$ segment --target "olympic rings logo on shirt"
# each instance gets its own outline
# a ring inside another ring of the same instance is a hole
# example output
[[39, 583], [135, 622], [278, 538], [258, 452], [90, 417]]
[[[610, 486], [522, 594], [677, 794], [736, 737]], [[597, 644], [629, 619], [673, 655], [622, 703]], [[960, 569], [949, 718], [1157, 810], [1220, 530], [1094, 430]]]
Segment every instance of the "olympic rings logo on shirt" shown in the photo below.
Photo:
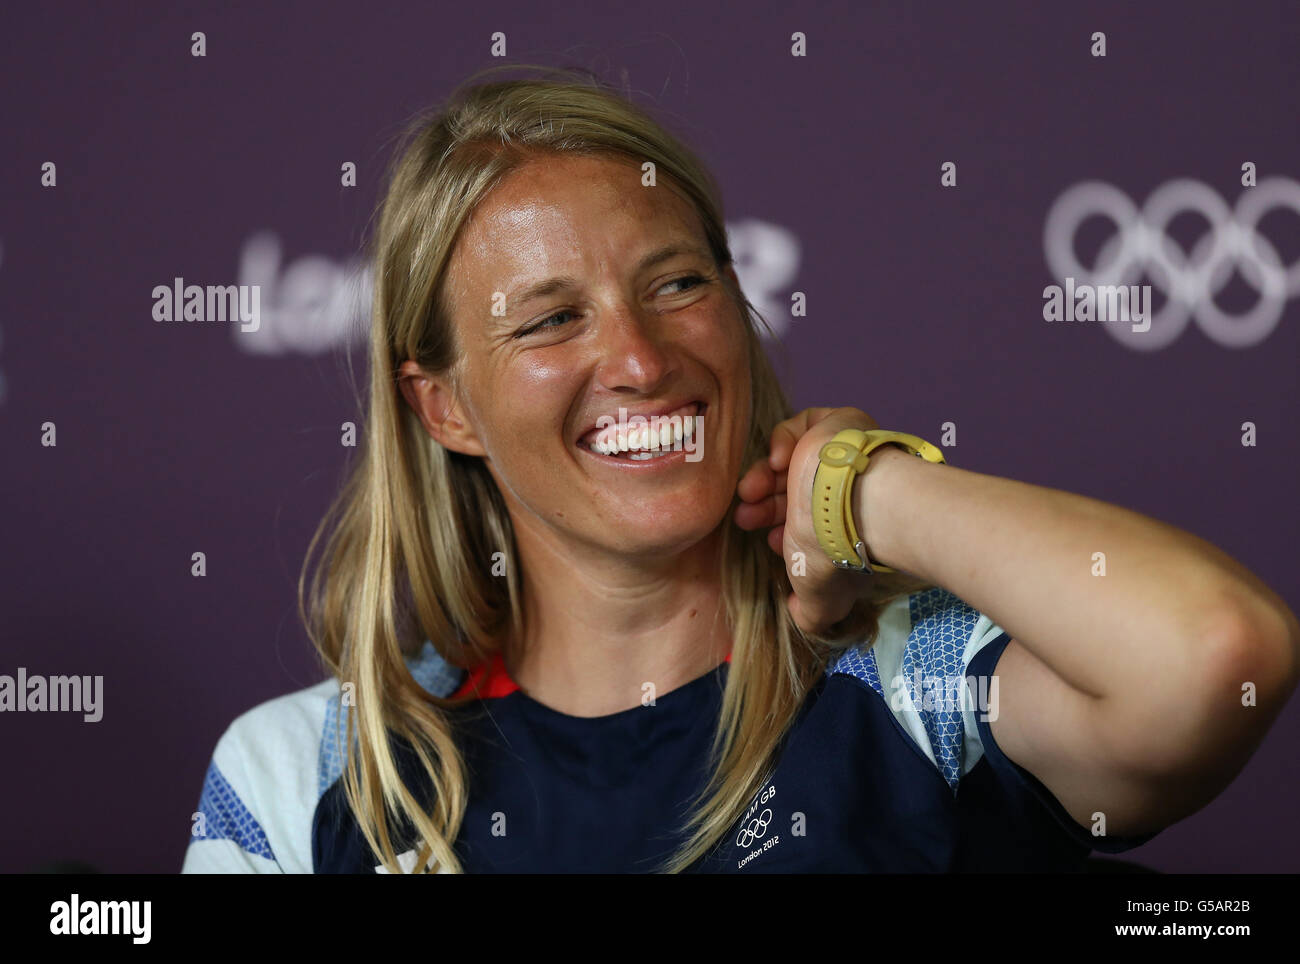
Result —
[[772, 812], [770, 808], [765, 808], [761, 813], [753, 818], [741, 831], [736, 840], [736, 845], [742, 848], [749, 847], [754, 841], [763, 837], [772, 818]]
[[[1289, 209], [1300, 216], [1300, 181], [1273, 176], [1243, 190], [1233, 210], [1210, 186], [1189, 178], [1167, 182], [1152, 193], [1140, 211], [1123, 191], [1103, 181], [1077, 183], [1058, 197], [1046, 217], [1043, 246], [1049, 268], [1060, 283], [1071, 277], [1078, 283], [1095, 285], [1134, 285], [1144, 273], [1167, 300], [1146, 330], [1134, 332], [1125, 326], [1101, 326], [1131, 350], [1158, 350], [1177, 340], [1193, 317], [1206, 335], [1224, 348], [1246, 348], [1263, 341], [1276, 327], [1290, 298], [1300, 295], [1300, 258], [1284, 267], [1274, 245], [1256, 230], [1261, 219], [1274, 208]], [[1100, 249], [1095, 266], [1087, 268], [1076, 257], [1074, 243], [1077, 230], [1088, 217], [1100, 215], [1112, 221], [1118, 230]], [[1214, 301], [1232, 276], [1234, 266], [1260, 296], [1254, 307], [1239, 316], [1225, 313]], [[1188, 254], [1165, 232], [1170, 222], [1184, 210], [1201, 214], [1211, 226]]]

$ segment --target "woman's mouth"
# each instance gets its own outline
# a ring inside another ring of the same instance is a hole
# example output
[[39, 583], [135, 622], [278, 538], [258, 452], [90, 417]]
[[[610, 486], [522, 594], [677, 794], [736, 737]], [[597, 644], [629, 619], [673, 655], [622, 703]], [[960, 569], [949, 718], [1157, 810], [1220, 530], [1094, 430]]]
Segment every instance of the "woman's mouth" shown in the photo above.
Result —
[[707, 407], [707, 403], [696, 401], [663, 415], [643, 416], [589, 432], [577, 441], [578, 447], [605, 461], [627, 464], [654, 462], [666, 460], [679, 461], [686, 451], [696, 451], [703, 426], [702, 417]]

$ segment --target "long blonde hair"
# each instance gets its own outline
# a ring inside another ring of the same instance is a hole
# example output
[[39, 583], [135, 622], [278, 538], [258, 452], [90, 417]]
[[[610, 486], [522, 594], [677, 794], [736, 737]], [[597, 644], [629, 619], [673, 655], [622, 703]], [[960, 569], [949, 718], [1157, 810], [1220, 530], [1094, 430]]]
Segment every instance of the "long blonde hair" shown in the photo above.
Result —
[[[507, 508], [482, 460], [446, 449], [428, 435], [398, 389], [397, 368], [411, 358], [429, 373], [453, 373], [458, 355], [441, 288], [458, 233], [472, 210], [508, 172], [537, 154], [573, 154], [649, 161], [687, 195], [699, 213], [719, 270], [731, 263], [719, 191], [702, 162], [644, 111], [585, 72], [529, 66], [542, 76], [464, 83], [442, 107], [416, 117], [403, 134], [370, 246], [375, 276], [366, 418], [360, 457], [309, 545], [299, 584], [299, 610], [324, 664], [355, 694], [347, 718], [342, 778], [348, 802], [370, 847], [390, 872], [400, 872], [396, 852], [418, 847], [417, 872], [429, 866], [446, 873], [462, 871], [453, 849], [467, 805], [467, 775], [445, 711], [456, 702], [429, 694], [413, 677], [406, 662], [428, 639], [445, 660], [463, 669], [477, 665], [522, 631], [521, 580]], [[879, 574], [833, 638], [802, 634], [785, 607], [790, 585], [784, 566], [766, 544], [766, 531], [746, 532], [723, 519], [721, 560], [725, 615], [734, 646], [711, 752], [712, 777], [693, 804], [681, 846], [660, 867], [672, 873], [686, 868], [712, 849], [761, 786], [789, 724], [835, 650], [873, 636], [885, 602], [928, 585], [904, 574]], [[746, 327], [753, 392], [752, 423], [744, 466], [765, 455], [772, 428], [793, 413], [764, 350], [758, 328], [768, 326], [736, 285], [726, 280]], [[396, 736], [409, 743], [433, 790], [428, 811], [401, 778], [391, 741]], [[508, 560], [504, 580], [489, 571], [496, 551]]]

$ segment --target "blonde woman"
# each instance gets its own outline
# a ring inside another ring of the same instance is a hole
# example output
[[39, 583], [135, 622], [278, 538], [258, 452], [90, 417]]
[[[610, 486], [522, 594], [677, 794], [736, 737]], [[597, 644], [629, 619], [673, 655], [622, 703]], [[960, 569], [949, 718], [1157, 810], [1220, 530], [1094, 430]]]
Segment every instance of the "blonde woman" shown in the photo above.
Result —
[[[1300, 625], [1278, 597], [1240, 565], [1197, 537], [1110, 504], [878, 449], [852, 486], [853, 514], [871, 560], [894, 573], [837, 569], [811, 529], [811, 489], [821, 447], [841, 429], [879, 427], [853, 406], [791, 411], [760, 344], [759, 319], [736, 283], [717, 189], [698, 159], [643, 112], [600, 85], [572, 72], [471, 84], [413, 127], [392, 171], [373, 250], [376, 283], [364, 452], [311, 549], [301, 588], [302, 611], [331, 678], [243, 714], [219, 740], [208, 774], [184, 870], [320, 872], [956, 871], [1078, 869], [1090, 851], [1123, 852], [1208, 803], [1243, 766], [1297, 683]], [[947, 687], [968, 682], [963, 700], [933, 698]], [[1105, 551], [1109, 574], [1093, 575], [1094, 552]]]

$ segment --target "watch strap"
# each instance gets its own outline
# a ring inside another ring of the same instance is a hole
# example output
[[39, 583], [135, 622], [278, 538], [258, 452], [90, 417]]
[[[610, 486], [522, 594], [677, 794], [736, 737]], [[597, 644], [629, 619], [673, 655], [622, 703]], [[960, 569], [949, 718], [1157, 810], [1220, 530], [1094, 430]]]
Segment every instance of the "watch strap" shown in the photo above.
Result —
[[913, 454], [933, 463], [944, 463], [942, 450], [917, 436], [894, 431], [846, 429], [837, 433], [819, 452], [819, 462], [814, 478], [812, 506], [814, 523], [819, 543], [837, 567], [865, 572], [870, 571], [890, 573], [898, 571], [871, 561], [853, 520], [852, 490], [855, 477], [867, 468], [869, 453], [883, 445], [896, 444]]

